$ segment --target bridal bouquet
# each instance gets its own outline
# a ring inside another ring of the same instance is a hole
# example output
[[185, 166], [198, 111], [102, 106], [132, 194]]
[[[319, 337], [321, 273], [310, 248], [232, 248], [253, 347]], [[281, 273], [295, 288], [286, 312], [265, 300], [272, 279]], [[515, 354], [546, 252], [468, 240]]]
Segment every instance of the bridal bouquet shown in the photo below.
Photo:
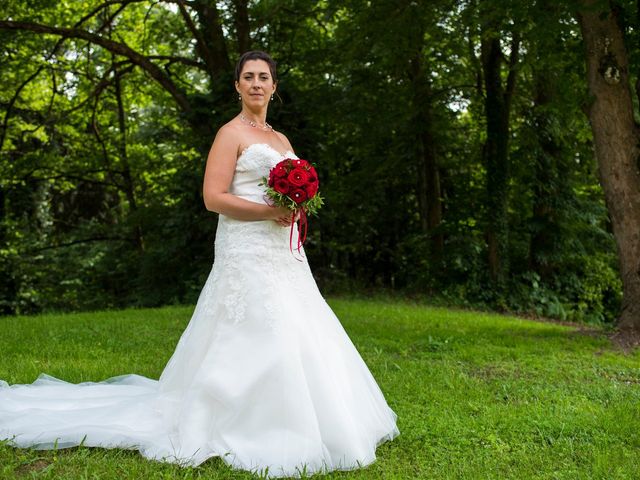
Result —
[[298, 252], [306, 239], [307, 229], [307, 215], [315, 215], [323, 204], [323, 200], [318, 191], [319, 183], [317, 174], [315, 169], [307, 160], [286, 158], [278, 163], [270, 170], [268, 178], [264, 177], [261, 185], [266, 187], [266, 198], [273, 205], [288, 208], [292, 213], [290, 240], [290, 249], [294, 250], [291, 244], [293, 233], [293, 227], [296, 221], [296, 216], [299, 212], [299, 235], [297, 248]]

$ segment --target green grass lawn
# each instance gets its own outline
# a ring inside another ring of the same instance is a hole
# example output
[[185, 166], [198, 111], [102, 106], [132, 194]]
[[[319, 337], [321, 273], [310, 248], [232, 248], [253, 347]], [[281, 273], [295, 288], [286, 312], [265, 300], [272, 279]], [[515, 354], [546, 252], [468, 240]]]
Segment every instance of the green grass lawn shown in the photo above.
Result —
[[[604, 333], [596, 330], [585, 333], [575, 327], [490, 314], [433, 308], [397, 301], [339, 299], [329, 302], [364, 358], [397, 415], [401, 436], [379, 448], [377, 462], [363, 470], [317, 476], [335, 479], [640, 479], [640, 352], [625, 354], [613, 348]], [[137, 373], [157, 379], [191, 315], [192, 307], [163, 308], [0, 319], [0, 378], [12, 383], [30, 383], [42, 372], [73, 382], [97, 380], [125, 373]], [[54, 452], [22, 450], [0, 445], [0, 478], [105, 479], [254, 479], [250, 474], [231, 470], [215, 458], [196, 468], [186, 468], [145, 460], [133, 451], [78, 448]]]

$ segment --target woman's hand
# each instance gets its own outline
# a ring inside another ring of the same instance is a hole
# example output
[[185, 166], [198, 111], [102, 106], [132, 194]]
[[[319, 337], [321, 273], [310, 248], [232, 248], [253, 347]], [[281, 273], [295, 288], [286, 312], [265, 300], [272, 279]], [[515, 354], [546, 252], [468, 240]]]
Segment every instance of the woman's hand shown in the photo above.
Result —
[[[287, 208], [283, 207], [273, 207], [273, 218], [275, 222], [284, 227], [287, 227], [291, 225], [292, 219], [292, 211]], [[299, 211], [296, 211], [294, 221], [297, 221], [300, 217]]]

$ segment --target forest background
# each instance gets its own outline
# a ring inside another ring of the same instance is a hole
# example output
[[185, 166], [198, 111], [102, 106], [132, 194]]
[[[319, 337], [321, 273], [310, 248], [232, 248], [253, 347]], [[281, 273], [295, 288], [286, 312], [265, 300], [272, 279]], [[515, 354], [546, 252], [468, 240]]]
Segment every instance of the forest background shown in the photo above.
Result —
[[205, 159], [216, 130], [240, 111], [233, 83], [233, 66], [241, 53], [253, 48], [270, 52], [279, 64], [278, 96], [270, 108], [268, 122], [288, 135], [299, 156], [316, 163], [326, 204], [319, 217], [312, 219], [306, 250], [319, 285], [325, 294], [389, 291], [451, 304], [530, 313], [562, 319], [640, 326], [640, 187], [638, 168], [638, 97], [640, 2], [622, 1], [349, 0], [337, 1], [283, 0], [176, 0], [70, 1], [0, 1], [0, 314], [194, 303], [212, 265], [216, 215], [204, 209], [201, 192]]

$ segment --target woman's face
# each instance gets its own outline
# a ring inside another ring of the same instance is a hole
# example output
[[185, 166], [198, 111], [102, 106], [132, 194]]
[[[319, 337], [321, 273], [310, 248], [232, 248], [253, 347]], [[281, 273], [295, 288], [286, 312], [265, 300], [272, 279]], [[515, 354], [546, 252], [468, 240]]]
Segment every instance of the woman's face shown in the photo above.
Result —
[[236, 81], [236, 89], [242, 97], [242, 101], [249, 106], [257, 107], [266, 106], [276, 89], [276, 85], [273, 80], [268, 63], [263, 60], [258, 59], [256, 60], [247, 60], [244, 64], [240, 76], [239, 81]]

